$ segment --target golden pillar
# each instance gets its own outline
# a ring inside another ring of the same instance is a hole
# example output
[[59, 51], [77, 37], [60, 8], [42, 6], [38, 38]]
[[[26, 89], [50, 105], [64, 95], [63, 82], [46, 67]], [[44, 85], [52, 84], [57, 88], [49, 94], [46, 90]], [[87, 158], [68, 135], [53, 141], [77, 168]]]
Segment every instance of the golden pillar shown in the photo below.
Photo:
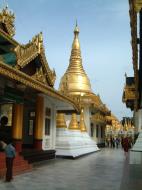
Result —
[[22, 138], [23, 122], [23, 104], [14, 104], [13, 107], [13, 127], [12, 134], [14, 141], [15, 146], [17, 151], [20, 152], [22, 148]]
[[42, 144], [43, 132], [44, 116], [44, 97], [40, 96], [38, 96], [36, 102], [36, 119], [35, 124], [34, 137], [35, 141], [34, 142], [34, 147], [37, 149], [41, 150], [42, 148]]

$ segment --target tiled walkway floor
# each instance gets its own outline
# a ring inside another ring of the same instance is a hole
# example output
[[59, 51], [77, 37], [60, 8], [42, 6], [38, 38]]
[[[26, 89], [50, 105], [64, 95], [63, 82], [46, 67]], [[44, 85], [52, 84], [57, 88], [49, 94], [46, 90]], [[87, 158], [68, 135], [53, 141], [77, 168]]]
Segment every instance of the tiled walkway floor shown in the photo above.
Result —
[[45, 163], [35, 167], [33, 171], [29, 173], [23, 174], [15, 177], [11, 183], [4, 183], [2, 179], [0, 182], [0, 190], [7, 190], [5, 189], [14, 190], [142, 190], [142, 173], [138, 166], [133, 166], [129, 167], [128, 162], [125, 158], [122, 149], [102, 149], [101, 151], [75, 160], [71, 160], [59, 159], [48, 161]]

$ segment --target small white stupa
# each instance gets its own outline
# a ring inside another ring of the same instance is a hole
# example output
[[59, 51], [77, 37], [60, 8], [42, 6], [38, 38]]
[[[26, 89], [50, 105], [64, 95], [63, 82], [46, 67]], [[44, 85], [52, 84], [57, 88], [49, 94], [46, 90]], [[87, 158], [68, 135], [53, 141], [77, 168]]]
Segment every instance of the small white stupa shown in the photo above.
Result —
[[57, 125], [56, 144], [56, 155], [58, 156], [74, 158], [79, 157], [83, 155], [91, 153], [99, 150], [96, 144], [87, 133], [86, 128], [84, 121], [83, 110], [80, 116], [80, 126], [78, 126], [77, 118], [75, 113], [72, 114], [72, 118], [71, 120], [68, 129], [65, 121], [64, 114], [62, 113], [57, 114]]

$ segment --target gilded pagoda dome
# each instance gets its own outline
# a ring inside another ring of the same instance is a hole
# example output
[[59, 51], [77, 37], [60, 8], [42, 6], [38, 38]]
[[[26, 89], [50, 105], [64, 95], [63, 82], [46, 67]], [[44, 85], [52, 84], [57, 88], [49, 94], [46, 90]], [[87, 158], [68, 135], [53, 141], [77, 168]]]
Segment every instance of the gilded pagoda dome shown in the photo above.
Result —
[[82, 93], [84, 94], [92, 91], [91, 89], [91, 85], [89, 79], [86, 74], [83, 68], [81, 54], [80, 45], [78, 35], [79, 37], [79, 29], [76, 22], [76, 25], [74, 31], [74, 38], [72, 46], [71, 54], [69, 62], [69, 65], [67, 70], [64, 75], [61, 79], [59, 87], [59, 91], [60, 91], [65, 94], [70, 95], [81, 95]]

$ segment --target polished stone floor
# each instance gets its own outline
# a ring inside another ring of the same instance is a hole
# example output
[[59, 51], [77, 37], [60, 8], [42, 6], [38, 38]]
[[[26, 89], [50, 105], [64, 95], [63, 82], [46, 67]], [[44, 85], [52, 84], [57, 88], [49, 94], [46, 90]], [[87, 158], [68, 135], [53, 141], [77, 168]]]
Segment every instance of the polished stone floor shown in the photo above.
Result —
[[20, 175], [15, 177], [13, 181], [9, 183], [5, 183], [1, 178], [0, 182], [0, 190], [7, 190], [5, 189], [14, 190], [142, 190], [142, 171], [139, 166], [129, 165], [128, 163], [128, 159], [126, 160], [123, 153], [122, 149], [102, 149], [101, 151], [92, 154], [75, 160], [71, 160], [59, 159], [48, 161], [35, 166], [33, 171], [25, 174]]

